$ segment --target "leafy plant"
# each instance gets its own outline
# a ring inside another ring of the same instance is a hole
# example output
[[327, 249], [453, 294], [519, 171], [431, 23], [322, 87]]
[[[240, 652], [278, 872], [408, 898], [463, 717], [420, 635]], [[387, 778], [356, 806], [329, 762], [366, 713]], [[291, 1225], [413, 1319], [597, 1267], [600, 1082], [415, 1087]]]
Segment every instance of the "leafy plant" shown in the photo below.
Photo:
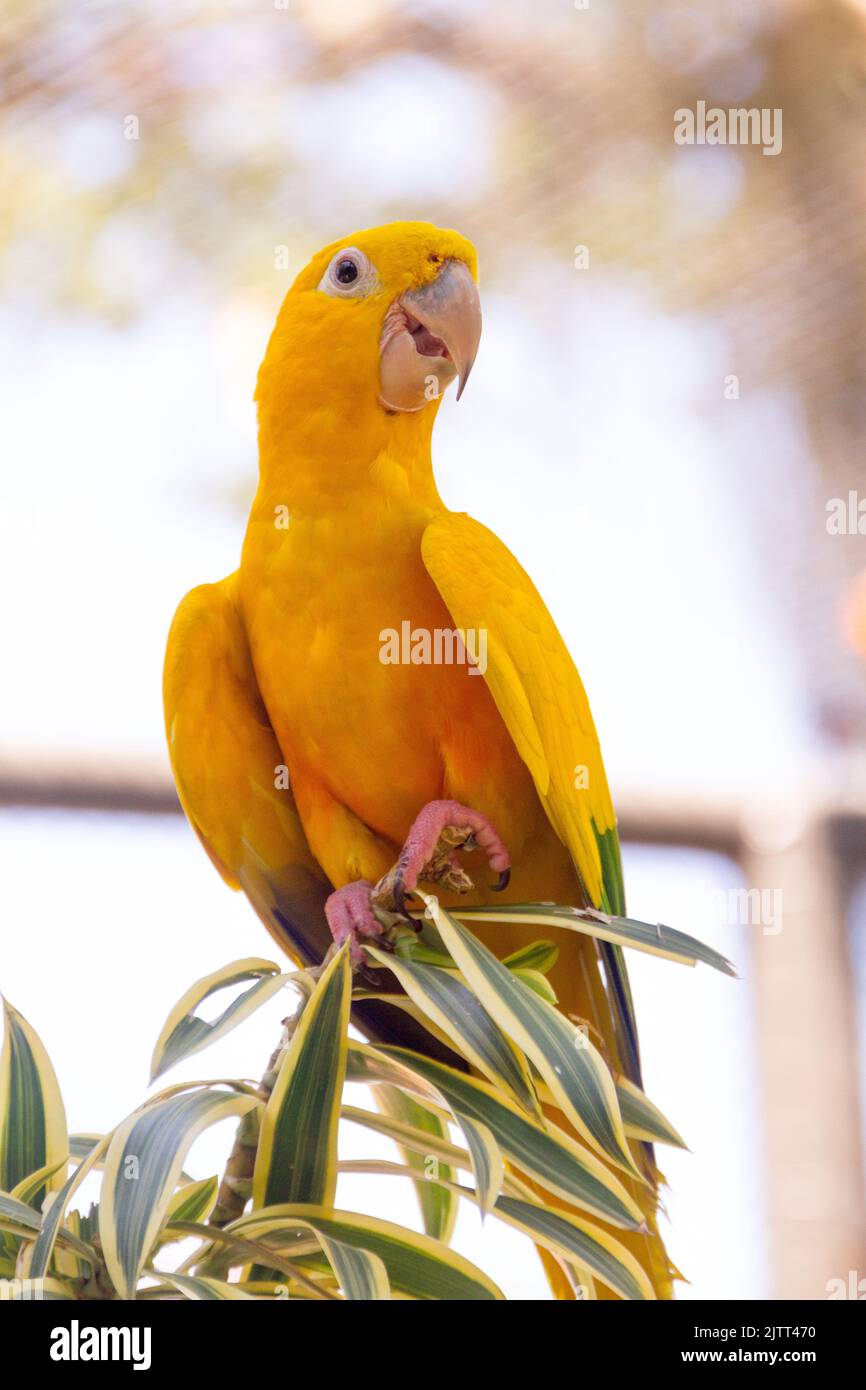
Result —
[[[224, 1035], [282, 989], [293, 988], [300, 1002], [259, 1086], [231, 1079], [179, 1083], [147, 1099], [108, 1135], [69, 1135], [54, 1069], [35, 1031], [7, 1003], [0, 1071], [0, 1277], [4, 1296], [61, 1299], [501, 1299], [503, 1295], [489, 1276], [448, 1245], [460, 1198], [515, 1228], [552, 1256], [581, 1297], [596, 1297], [598, 1284], [625, 1299], [653, 1298], [653, 1287], [639, 1262], [611, 1230], [640, 1231], [645, 1219], [629, 1188], [639, 1141], [682, 1145], [676, 1130], [637, 1087], [613, 1076], [603, 1057], [574, 1023], [558, 1010], [546, 975], [557, 957], [554, 944], [542, 939], [499, 961], [465, 925], [480, 918], [581, 932], [689, 964], [700, 961], [732, 974], [727, 960], [684, 934], [586, 910], [538, 905], [446, 912], [429, 896], [418, 932], [400, 926], [366, 951], [371, 965], [391, 971], [401, 991], [384, 996], [417, 1019], [467, 1065], [463, 1070], [405, 1048], [354, 1041], [348, 1031], [351, 1002], [366, 993], [351, 973], [347, 948], [334, 949], [320, 968], [287, 972], [266, 959], [239, 960], [195, 983], [172, 1010], [155, 1045], [152, 1080]], [[335, 1205], [338, 1174], [351, 1171], [406, 1178], [418, 1189], [424, 1233]], [[240, 1123], [223, 1179], [193, 1179], [183, 1170], [188, 1151], [202, 1129], [233, 1115]], [[341, 1119], [392, 1138], [402, 1162], [339, 1160], [338, 1127]], [[71, 1203], [89, 1173], [101, 1173], [99, 1202], [84, 1213]], [[346, 1081], [367, 1083], [379, 1108], [368, 1110], [344, 1103]], [[206, 1023], [196, 1012], [213, 994], [243, 986], [215, 1020]], [[193, 1250], [175, 1269], [166, 1265], [166, 1246], [192, 1237]]]

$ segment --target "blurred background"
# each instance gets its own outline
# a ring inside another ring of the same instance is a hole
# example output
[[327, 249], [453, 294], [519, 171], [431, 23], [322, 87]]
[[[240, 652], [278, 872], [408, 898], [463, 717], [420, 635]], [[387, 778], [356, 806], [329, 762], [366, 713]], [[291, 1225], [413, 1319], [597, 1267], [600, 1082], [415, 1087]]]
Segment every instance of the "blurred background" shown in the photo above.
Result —
[[[282, 296], [311, 253], [334, 238], [397, 217], [457, 226], [479, 247], [486, 332], [469, 391], [440, 411], [434, 454], [443, 499], [494, 528], [533, 574], [578, 661], [593, 704], [623, 829], [630, 912], [695, 933], [735, 959], [739, 982], [631, 954], [648, 1092], [684, 1134], [692, 1152], [664, 1153], [670, 1253], [689, 1280], [682, 1298], [826, 1298], [834, 1280], [866, 1279], [866, 467], [866, 259], [866, 4], [858, 0], [133, 0], [117, 4], [6, 0], [0, 19], [0, 205], [3, 671], [0, 693], [0, 988], [42, 1035], [59, 1073], [72, 1129], [108, 1129], [143, 1098], [150, 1050], [168, 1009], [192, 980], [233, 958], [273, 953], [259, 922], [218, 880], [178, 810], [164, 750], [159, 679], [167, 624], [184, 591], [235, 568], [256, 472], [254, 377]], [[783, 148], [675, 143], [675, 111], [697, 105], [780, 109]], [[546, 1296], [537, 1261], [525, 1241], [465, 1210], [456, 1241], [515, 1297]], [[178, 1076], [261, 1073], [287, 1004], [280, 1000]], [[417, 1223], [412, 1192], [379, 1177], [344, 1178], [338, 1200]], [[198, 1177], [220, 1170], [231, 1131], [204, 1135], [187, 1166]], [[346, 1129], [345, 1156], [374, 1155], [374, 1137]]]

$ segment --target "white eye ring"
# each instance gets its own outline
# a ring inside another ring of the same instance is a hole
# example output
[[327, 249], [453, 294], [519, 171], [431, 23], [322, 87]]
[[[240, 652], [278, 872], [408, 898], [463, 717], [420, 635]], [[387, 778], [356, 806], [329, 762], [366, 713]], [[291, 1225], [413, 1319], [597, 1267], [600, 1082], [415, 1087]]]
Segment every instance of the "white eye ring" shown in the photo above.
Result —
[[369, 259], [362, 251], [350, 246], [337, 252], [331, 261], [318, 286], [318, 290], [333, 296], [344, 298], [361, 296], [369, 292], [376, 282], [375, 271]]

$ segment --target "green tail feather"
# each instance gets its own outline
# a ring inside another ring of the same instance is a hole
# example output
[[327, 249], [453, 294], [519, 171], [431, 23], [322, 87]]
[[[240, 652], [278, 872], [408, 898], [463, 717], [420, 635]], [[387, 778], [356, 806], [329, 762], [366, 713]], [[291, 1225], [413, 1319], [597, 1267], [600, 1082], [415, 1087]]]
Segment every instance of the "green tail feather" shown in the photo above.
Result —
[[[609, 985], [616, 1029], [623, 1053], [623, 1063], [629, 1080], [643, 1089], [638, 1036], [633, 1003], [624, 954], [621, 946], [601, 941], [600, 946]], [[625, 896], [619, 843], [616, 827], [602, 833], [594, 829], [602, 861], [603, 887], [601, 910], [612, 916], [625, 916]]]

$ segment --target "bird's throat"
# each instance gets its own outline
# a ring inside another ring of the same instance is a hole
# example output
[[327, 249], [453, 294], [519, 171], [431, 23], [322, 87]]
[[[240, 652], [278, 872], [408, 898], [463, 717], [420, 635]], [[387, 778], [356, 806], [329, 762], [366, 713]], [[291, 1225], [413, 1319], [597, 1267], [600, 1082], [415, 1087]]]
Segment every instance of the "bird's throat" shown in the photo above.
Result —
[[348, 520], [377, 507], [438, 510], [442, 506], [432, 473], [431, 438], [436, 411], [435, 405], [416, 414], [388, 414], [377, 404], [357, 420], [356, 427], [336, 430], [328, 412], [316, 412], [301, 420], [268, 422], [261, 418], [259, 434], [260, 458], [259, 485], [251, 519], [265, 520], [273, 515], [302, 517], [343, 517]]

